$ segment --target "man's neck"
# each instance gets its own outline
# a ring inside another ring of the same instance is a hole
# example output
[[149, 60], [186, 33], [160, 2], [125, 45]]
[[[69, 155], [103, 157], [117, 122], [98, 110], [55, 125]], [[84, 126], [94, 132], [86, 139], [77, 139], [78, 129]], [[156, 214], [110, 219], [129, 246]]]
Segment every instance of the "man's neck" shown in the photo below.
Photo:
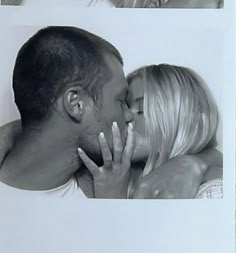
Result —
[[5, 183], [11, 186], [27, 190], [49, 190], [60, 186], [64, 184], [72, 177], [74, 173], [79, 167], [77, 152], [77, 147], [75, 137], [66, 135], [65, 131], [61, 131], [58, 127], [52, 128], [52, 127], [46, 130], [34, 131], [24, 131], [17, 141], [15, 146], [3, 163], [0, 173], [0, 180]]

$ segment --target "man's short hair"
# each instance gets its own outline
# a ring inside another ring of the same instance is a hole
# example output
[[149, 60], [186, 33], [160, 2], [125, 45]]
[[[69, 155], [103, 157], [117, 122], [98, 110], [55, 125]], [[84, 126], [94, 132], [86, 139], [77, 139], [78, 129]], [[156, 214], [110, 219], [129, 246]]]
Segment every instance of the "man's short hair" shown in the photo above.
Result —
[[79, 85], [82, 88], [92, 97], [95, 102], [99, 104], [99, 95], [102, 89], [103, 84], [109, 80], [110, 76], [110, 72], [105, 60], [105, 55], [110, 54], [117, 58], [119, 62], [123, 65], [122, 57], [116, 48], [103, 39], [84, 30], [73, 27], [58, 27], [54, 26], [42, 29], [27, 41], [20, 50], [17, 57], [14, 69], [13, 78], [13, 86], [15, 97], [15, 101], [21, 115], [23, 125], [30, 124], [34, 122], [39, 122], [46, 119], [52, 111], [53, 105], [57, 99], [67, 87], [73, 84]]

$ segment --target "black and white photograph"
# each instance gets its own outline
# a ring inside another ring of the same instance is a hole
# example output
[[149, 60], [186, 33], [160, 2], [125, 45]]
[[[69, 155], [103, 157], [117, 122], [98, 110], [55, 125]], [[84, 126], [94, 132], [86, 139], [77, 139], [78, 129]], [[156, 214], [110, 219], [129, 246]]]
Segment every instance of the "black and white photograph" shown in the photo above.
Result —
[[[2, 74], [2, 108], [7, 105], [10, 110], [2, 111], [0, 134], [4, 140], [0, 145], [1, 166], [0, 177], [2, 190], [13, 193], [26, 191], [37, 192], [63, 197], [74, 196], [81, 198], [136, 199], [212, 199], [223, 198], [223, 169], [221, 108], [222, 104], [222, 39], [219, 32], [211, 31], [194, 31], [191, 36], [186, 36], [186, 30], [172, 31], [171, 34], [161, 27], [146, 31], [130, 21], [133, 27], [131, 35], [128, 28], [120, 28], [126, 35], [121, 39], [119, 35], [121, 31], [110, 28], [98, 28], [104, 35], [92, 31], [79, 26], [49, 26], [38, 29], [33, 27], [15, 27], [3, 29], [2, 34], [8, 42], [1, 45], [2, 52], [12, 59], [5, 67], [5, 74]], [[175, 40], [174, 48], [168, 43]], [[6, 62], [6, 58], [2, 57], [2, 61]]]
[[45, 0], [1, 0], [1, 5], [25, 6], [37, 7], [40, 6], [46, 7], [51, 6], [59, 7], [62, 6], [67, 7], [65, 6], [82, 7], [89, 7], [94, 8], [98, 7], [105, 8], [183, 8], [214, 9], [223, 8], [224, 4], [224, 0], [49, 0], [51, 1]]
[[233, 9], [236, 5], [230, 0], [162, 0], [158, 1], [68, 0], [28, 0], [18, 1], [2, 0], [0, 10], [0, 201], [0, 238], [1, 252], [8, 253], [170, 253], [233, 253], [235, 244], [235, 51], [235, 26]]

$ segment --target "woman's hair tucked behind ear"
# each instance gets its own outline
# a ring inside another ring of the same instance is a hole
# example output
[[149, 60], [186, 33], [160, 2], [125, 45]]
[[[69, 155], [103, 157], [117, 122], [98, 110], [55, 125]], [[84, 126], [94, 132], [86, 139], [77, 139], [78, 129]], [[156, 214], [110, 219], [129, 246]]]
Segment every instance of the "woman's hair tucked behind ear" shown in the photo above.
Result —
[[215, 138], [218, 124], [218, 112], [216, 104], [209, 89], [202, 79], [193, 71], [187, 68], [169, 65], [152, 65], [140, 69], [133, 74], [132, 78], [138, 76], [142, 78], [144, 85], [144, 113], [146, 128], [146, 133], [148, 137], [150, 145], [150, 152], [143, 175], [148, 174], [154, 166], [159, 166], [169, 159], [179, 155], [190, 154], [195, 154], [207, 147]]

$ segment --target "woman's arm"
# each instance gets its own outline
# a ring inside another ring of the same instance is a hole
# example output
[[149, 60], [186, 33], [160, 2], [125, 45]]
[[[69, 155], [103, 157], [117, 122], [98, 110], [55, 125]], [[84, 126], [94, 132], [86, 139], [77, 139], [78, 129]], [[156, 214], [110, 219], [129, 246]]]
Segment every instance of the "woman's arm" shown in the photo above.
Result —
[[140, 178], [136, 184], [134, 189], [133, 198], [144, 198], [151, 199], [155, 198], [166, 199], [191, 199], [195, 197], [202, 181], [202, 179], [207, 169], [207, 165], [200, 159], [195, 156], [187, 155], [182, 156], [174, 157], [162, 165], [153, 169], [148, 175]]
[[[138, 182], [134, 183], [137, 185], [135, 186], [133, 198], [176, 198], [180, 199], [191, 198], [195, 198], [201, 184], [210, 180], [213, 180], [218, 178], [222, 178], [223, 164], [223, 158], [221, 153], [214, 148], [205, 150], [198, 154], [194, 155], [185, 155], [176, 157], [171, 159], [160, 167], [154, 168], [150, 174], [142, 178]], [[159, 191], [158, 195], [155, 194]]]
[[201, 183], [204, 183], [210, 180], [218, 179], [223, 177], [223, 156], [221, 152], [213, 148], [209, 148], [195, 155], [197, 157], [207, 164], [208, 168], [205, 173]]
[[15, 140], [19, 135], [20, 134], [22, 129], [21, 126], [21, 122], [20, 120], [16, 120], [0, 127], [0, 165], [1, 165], [8, 152], [11, 150], [14, 144]]

